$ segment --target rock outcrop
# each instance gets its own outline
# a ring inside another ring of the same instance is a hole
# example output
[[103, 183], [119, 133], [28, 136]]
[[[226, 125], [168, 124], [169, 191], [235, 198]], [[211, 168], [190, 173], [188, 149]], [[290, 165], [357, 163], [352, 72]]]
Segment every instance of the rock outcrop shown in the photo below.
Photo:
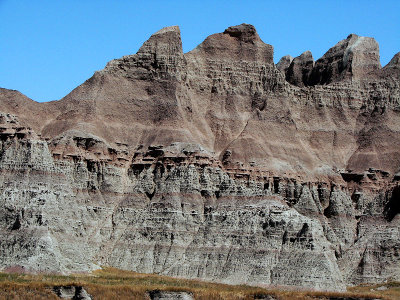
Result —
[[86, 272], [104, 265], [136, 271], [232, 283], [242, 283], [278, 286], [296, 286], [324, 290], [343, 290], [347, 284], [399, 280], [400, 226], [400, 91], [398, 53], [385, 68], [380, 68], [378, 46], [374, 40], [353, 35], [340, 42], [315, 63], [309, 51], [294, 59], [287, 57], [276, 66], [273, 62], [273, 48], [261, 40], [253, 26], [242, 24], [210, 36], [190, 53], [183, 53], [179, 29], [175, 26], [163, 29], [151, 36], [136, 54], [114, 60], [61, 100], [38, 104], [15, 91], [0, 89], [0, 185], [0, 268], [44, 272]]
[[60, 298], [62, 299], [83, 300], [91, 300], [92, 298], [86, 291], [82, 286], [55, 286], [53, 289], [54, 293]]
[[400, 78], [400, 52], [396, 54], [395, 55], [391, 60], [385, 67], [380, 70], [380, 76], [384, 79], [391, 78], [389, 77], [396, 78]]
[[154, 290], [148, 292], [149, 296], [151, 300], [192, 300], [194, 299], [191, 293], [185, 292], [174, 292], [168, 291]]
[[373, 38], [365, 37], [361, 37], [355, 34], [350, 34], [345, 40], [341, 41], [329, 50], [323, 57], [316, 61], [315, 66], [310, 77], [310, 85], [321, 84], [325, 84], [350, 78], [359, 79], [366, 76], [375, 71], [379, 70], [381, 67], [379, 59], [379, 45]]
[[285, 55], [287, 56], [282, 57], [276, 65], [277, 69], [284, 75], [286, 74], [286, 72], [290, 65], [293, 60], [293, 57], [289, 55]]
[[384, 68], [385, 69], [399, 69], [400, 67], [400, 51], [399, 53], [395, 54], [393, 58], [391, 60]]
[[148, 80], [156, 78], [163, 79], [172, 79], [176, 77], [180, 70], [184, 65], [185, 61], [182, 48], [182, 44], [180, 34], [180, 30], [178, 26], [173, 26], [164, 28], [152, 35], [148, 41], [147, 40], [135, 55], [129, 55], [112, 61], [108, 63], [104, 71], [119, 76], [123, 76], [130, 79], [135, 79]]
[[301, 87], [308, 85], [309, 78], [314, 66], [314, 60], [310, 51], [306, 51], [299, 56], [293, 59], [293, 60], [290, 64], [285, 73], [286, 79], [291, 84]]

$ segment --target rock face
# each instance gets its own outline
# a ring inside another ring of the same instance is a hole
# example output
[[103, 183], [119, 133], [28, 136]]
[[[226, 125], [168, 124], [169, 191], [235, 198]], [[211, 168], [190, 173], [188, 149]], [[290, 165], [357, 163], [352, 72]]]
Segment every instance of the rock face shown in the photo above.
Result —
[[387, 65], [381, 70], [380, 69], [380, 74], [382, 78], [392, 77], [393, 78], [400, 78], [400, 52], [396, 54], [395, 55]]
[[349, 78], [360, 78], [380, 69], [379, 52], [379, 44], [372, 38], [359, 36], [351, 33], [346, 40], [341, 41], [332, 48], [320, 59], [316, 61], [310, 80], [310, 85], [321, 84], [325, 84]]
[[301, 87], [308, 85], [309, 78], [314, 66], [314, 60], [310, 51], [306, 51], [299, 56], [293, 59], [293, 60], [290, 64], [285, 73], [286, 79], [291, 84]]
[[285, 58], [278, 67], [273, 64], [273, 47], [262, 42], [253, 25], [243, 24], [210, 36], [191, 52], [183, 54], [179, 27], [164, 28], [149, 38], [136, 54], [114, 60], [61, 100], [48, 103], [37, 103], [14, 91], [0, 89], [0, 227], [0, 266], [3, 270], [16, 269], [44, 272], [84, 272], [106, 265], [136, 271], [225, 282], [281, 286], [296, 286], [324, 290], [343, 290], [347, 284], [400, 280], [400, 186], [400, 91], [398, 55], [384, 68], [380, 68], [378, 46], [374, 40], [353, 35], [340, 42], [315, 63], [308, 51], [295, 59]]
[[[292, 84], [300, 87], [316, 85], [323, 85], [339, 81], [361, 79], [364, 77], [370, 77], [378, 74], [381, 67], [379, 59], [379, 45], [373, 38], [365, 37], [361, 37], [352, 33], [346, 39], [339, 42], [314, 63], [314, 60], [310, 51], [305, 52], [291, 61], [290, 56], [283, 57], [276, 67], [284, 73], [287, 81]], [[396, 57], [388, 64], [388, 68], [396, 64]]]
[[134, 79], [149, 80], [154, 78], [163, 79], [171, 79], [176, 77], [185, 61], [183, 53], [179, 27], [177, 26], [173, 26], [162, 29], [151, 36], [149, 40], [145, 42], [136, 55], [127, 56], [112, 61], [107, 64], [105, 71], [117, 76], [123, 76], [129, 79]]
[[285, 55], [287, 56], [282, 57], [276, 65], [277, 68], [284, 76], [286, 72], [290, 65], [293, 60], [293, 57], [289, 55]]

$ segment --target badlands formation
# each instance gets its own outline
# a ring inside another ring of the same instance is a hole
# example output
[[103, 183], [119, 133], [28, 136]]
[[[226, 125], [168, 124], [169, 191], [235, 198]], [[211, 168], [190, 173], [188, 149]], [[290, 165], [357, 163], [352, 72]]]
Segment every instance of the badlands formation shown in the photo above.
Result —
[[296, 58], [285, 55], [276, 66], [273, 61], [273, 47], [263, 42], [252, 25], [242, 24], [210, 36], [191, 52], [183, 53], [179, 28], [175, 26], [162, 29], [147, 40], [136, 54], [113, 60], [61, 100], [40, 104], [13, 90], [0, 89], [0, 268], [4, 271], [15, 270], [41, 272], [87, 272], [105, 265], [135, 271], [239, 284], [289, 286], [327, 290], [343, 290], [348, 285], [400, 279], [400, 53], [396, 54], [387, 66], [381, 68], [378, 43], [372, 38], [352, 34], [338, 43], [316, 61], [309, 50]]

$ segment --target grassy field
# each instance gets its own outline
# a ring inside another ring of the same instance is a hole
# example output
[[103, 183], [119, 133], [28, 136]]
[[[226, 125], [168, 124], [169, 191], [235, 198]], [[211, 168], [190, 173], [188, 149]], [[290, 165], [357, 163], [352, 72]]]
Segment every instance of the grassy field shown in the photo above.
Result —
[[192, 293], [195, 299], [207, 300], [226, 299], [257, 299], [269, 295], [281, 300], [296, 299], [328, 299], [334, 297], [347, 297], [371, 299], [400, 299], [400, 283], [385, 284], [386, 290], [377, 290], [382, 285], [352, 287], [345, 293], [336, 293], [297, 291], [271, 290], [243, 285], [231, 285], [212, 283], [194, 280], [179, 279], [150, 274], [143, 274], [110, 268], [105, 268], [89, 274], [80, 274], [67, 276], [53, 275], [41, 275], [0, 273], [0, 299], [27, 299], [31, 300], [48, 299], [60, 299], [51, 291], [54, 286], [70, 285], [81, 286], [95, 299], [150, 299], [147, 292], [152, 290], [183, 291]]

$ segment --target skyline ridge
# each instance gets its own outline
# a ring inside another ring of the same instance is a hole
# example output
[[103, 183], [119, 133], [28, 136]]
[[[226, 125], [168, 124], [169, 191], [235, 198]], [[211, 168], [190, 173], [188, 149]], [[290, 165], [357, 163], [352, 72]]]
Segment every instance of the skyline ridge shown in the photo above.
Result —
[[400, 21], [396, 12], [400, 11], [400, 3], [396, 1], [381, 1], [377, 3], [370, 1], [326, 1], [316, 3], [312, 1], [275, 3], [260, 1], [255, 1], [248, 5], [244, 5], [238, 1], [220, 2], [207, 1], [187, 3], [183, 1], [141, 3], [137, 1], [120, 1], [111, 3], [107, 1], [59, 2], [45, 0], [38, 4], [25, 0], [16, 2], [4, 0], [0, 2], [0, 16], [5, 26], [0, 27], [0, 35], [2, 39], [0, 63], [0, 87], [17, 90], [37, 101], [47, 101], [60, 99], [92, 75], [94, 71], [104, 68], [106, 62], [122, 56], [136, 53], [140, 46], [151, 34], [168, 25], [179, 25], [182, 36], [184, 53], [192, 50], [211, 34], [222, 31], [227, 27], [243, 23], [249, 23], [254, 25], [263, 41], [274, 46], [274, 60], [276, 64], [282, 56], [289, 55], [295, 57], [309, 49], [315, 58], [319, 58], [335, 43], [345, 38], [350, 32], [361, 36], [374, 37], [380, 46], [381, 64], [385, 66], [400, 49], [397, 30], [400, 26]]

